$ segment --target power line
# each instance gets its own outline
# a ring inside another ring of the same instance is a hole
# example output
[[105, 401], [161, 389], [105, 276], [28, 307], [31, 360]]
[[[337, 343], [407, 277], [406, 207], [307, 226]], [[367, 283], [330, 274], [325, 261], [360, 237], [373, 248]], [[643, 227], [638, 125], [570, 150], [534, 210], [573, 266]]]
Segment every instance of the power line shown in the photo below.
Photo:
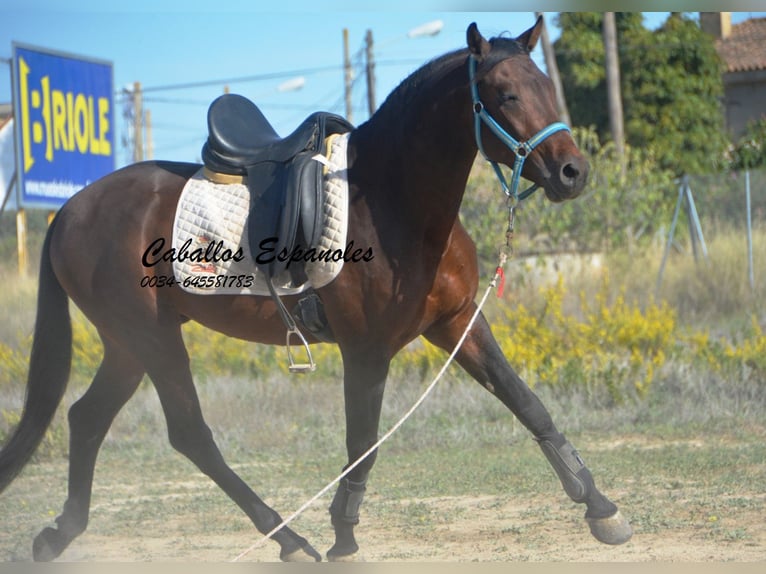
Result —
[[212, 80], [206, 80], [193, 82], [163, 85], [157, 86], [151, 86], [142, 88], [143, 93], [150, 92], [165, 91], [196, 88], [218, 85], [222, 85], [278, 79], [302, 75], [308, 75], [328, 71], [333, 71], [342, 70], [342, 66], [336, 65], [326, 66], [313, 68], [263, 74]]

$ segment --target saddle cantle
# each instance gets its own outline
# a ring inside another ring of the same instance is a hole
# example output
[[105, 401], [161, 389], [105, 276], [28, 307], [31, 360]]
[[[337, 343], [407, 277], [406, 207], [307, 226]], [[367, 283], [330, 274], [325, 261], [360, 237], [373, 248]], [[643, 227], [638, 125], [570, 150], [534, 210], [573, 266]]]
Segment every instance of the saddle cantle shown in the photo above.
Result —
[[[323, 165], [328, 136], [350, 132], [354, 127], [342, 117], [328, 112], [316, 112], [310, 115], [287, 137], [281, 138], [255, 104], [241, 95], [225, 94], [213, 101], [208, 110], [208, 138], [202, 148], [202, 158], [206, 168], [215, 173], [245, 176], [251, 198], [247, 240], [252, 254], [260, 253], [266, 246], [273, 254], [292, 253], [298, 248], [306, 250], [316, 247], [322, 235]], [[268, 287], [287, 329], [287, 346], [290, 369], [294, 371], [313, 370], [314, 364], [306, 342], [278, 295], [273, 283], [274, 277], [288, 269], [294, 284], [301, 285], [308, 281], [301, 263], [291, 262], [290, 257], [270, 257], [261, 262], [256, 255], [255, 263], [268, 279]], [[301, 339], [310, 360], [310, 365], [296, 365], [290, 352], [290, 338], [294, 333]]]

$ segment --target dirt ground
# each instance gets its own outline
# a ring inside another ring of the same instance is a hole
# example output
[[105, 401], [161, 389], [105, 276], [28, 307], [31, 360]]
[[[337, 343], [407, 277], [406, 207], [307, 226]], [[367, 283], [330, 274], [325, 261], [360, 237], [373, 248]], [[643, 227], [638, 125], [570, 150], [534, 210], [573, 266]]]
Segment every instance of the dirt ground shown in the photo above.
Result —
[[[762, 430], [745, 441], [722, 436], [715, 441], [698, 439], [655, 439], [629, 436], [589, 442], [594, 459], [619, 469], [619, 477], [601, 472], [602, 487], [633, 525], [634, 537], [622, 546], [609, 546], [594, 540], [583, 517], [585, 508], [570, 501], [530, 440], [514, 446], [513, 458], [525, 475], [508, 474], [508, 460], [496, 460], [495, 451], [480, 452], [481, 467], [498, 468], [502, 489], [491, 489], [492, 474], [480, 475], [465, 453], [449, 458], [453, 448], [440, 459], [457, 488], [431, 483], [432, 475], [423, 471], [425, 463], [413, 455], [415, 473], [406, 456], [391, 454], [380, 460], [368, 487], [357, 532], [361, 558], [372, 563], [626, 563], [712, 564], [725, 562], [752, 563], [766, 561], [766, 500]], [[59, 562], [185, 563], [190, 564], [231, 562], [241, 555], [240, 562], [278, 562], [280, 549], [274, 541], [259, 545], [261, 537], [248, 519], [212, 481], [168, 449], [143, 459], [141, 451], [111, 451], [109, 444], [97, 468], [88, 530], [71, 544], [59, 558]], [[56, 519], [66, 495], [66, 459], [60, 458], [29, 465], [0, 500], [0, 562], [30, 561], [33, 536]], [[313, 485], [329, 475], [309, 462], [252, 459], [231, 465], [283, 517], [289, 516], [317, 491]], [[289, 525], [324, 555], [334, 542], [327, 511], [334, 488]], [[458, 495], [405, 495], [417, 486], [420, 492], [450, 492]], [[610, 458], [610, 453], [619, 454], [620, 465]], [[532, 468], [531, 459], [541, 467], [539, 473]]]
[[[562, 503], [562, 510], [550, 510], [542, 514], [529, 511], [535, 507], [547, 508], [544, 500], [511, 501], [498, 497], [487, 496], [482, 498], [452, 497], [385, 503], [372, 499], [366, 505], [396, 506], [417, 523], [420, 519], [406, 508], [413, 504], [430, 516], [456, 516], [452, 521], [424, 526], [399, 523], [393, 528], [379, 518], [366, 517], [358, 529], [361, 557], [367, 562], [440, 562], [445, 561], [468, 562], [691, 562], [749, 562], [766, 560], [766, 528], [763, 515], [757, 511], [745, 511], [736, 518], [736, 529], [750, 533], [746, 540], [714, 541], [696, 525], [652, 532], [635, 531], [632, 540], [621, 546], [604, 545], [592, 538], [578, 508]], [[143, 523], [141, 529], [131, 536], [100, 533], [98, 528], [84, 534], [60, 557], [58, 561], [144, 561], [225, 562], [233, 560], [258, 542], [261, 537], [253, 530], [248, 531], [247, 524], [233, 532], [219, 532], [217, 526], [206, 532], [199, 529], [200, 516], [181, 513], [170, 520], [154, 523]], [[324, 554], [331, 544], [331, 532], [324, 504], [319, 504], [294, 522], [294, 527]], [[262, 546], [252, 549], [240, 561], [278, 561], [278, 546], [271, 541]], [[110, 510], [102, 506], [93, 510], [103, 521]], [[179, 496], [193, 496], [195, 490], [182, 485]], [[122, 501], [112, 500], [110, 507], [115, 511]], [[125, 499], [124, 504], [135, 502]]]

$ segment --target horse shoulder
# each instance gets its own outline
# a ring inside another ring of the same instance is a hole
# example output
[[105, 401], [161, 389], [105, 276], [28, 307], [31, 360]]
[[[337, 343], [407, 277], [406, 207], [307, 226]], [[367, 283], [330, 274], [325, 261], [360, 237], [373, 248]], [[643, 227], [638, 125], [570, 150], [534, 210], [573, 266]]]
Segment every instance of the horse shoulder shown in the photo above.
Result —
[[435, 321], [447, 316], [452, 316], [462, 311], [474, 300], [478, 287], [478, 260], [475, 244], [458, 219], [452, 227], [442, 258], [439, 265], [434, 283], [428, 297], [430, 313]]

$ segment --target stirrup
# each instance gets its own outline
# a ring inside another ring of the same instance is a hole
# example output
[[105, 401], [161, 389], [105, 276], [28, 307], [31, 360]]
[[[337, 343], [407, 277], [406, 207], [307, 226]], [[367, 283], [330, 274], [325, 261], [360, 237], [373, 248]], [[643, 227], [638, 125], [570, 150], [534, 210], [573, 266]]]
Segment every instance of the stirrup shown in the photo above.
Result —
[[[268, 278], [267, 284], [271, 296], [286, 327], [286, 347], [288, 359], [288, 370], [292, 373], [304, 373], [313, 372], [316, 368], [308, 343], [303, 335], [298, 328], [295, 322], [279, 297], [273, 284], [272, 278]], [[305, 350], [308, 358], [308, 363], [296, 363], [291, 350], [291, 335], [296, 335], [300, 340], [301, 344]]]
[[[300, 331], [294, 326], [287, 329], [286, 338], [286, 347], [288, 359], [288, 370], [292, 373], [306, 373], [315, 371], [316, 367], [308, 343]], [[300, 340], [301, 344], [305, 350], [308, 359], [308, 363], [297, 363], [294, 358], [291, 349], [290, 341], [291, 335], [296, 335]]]

